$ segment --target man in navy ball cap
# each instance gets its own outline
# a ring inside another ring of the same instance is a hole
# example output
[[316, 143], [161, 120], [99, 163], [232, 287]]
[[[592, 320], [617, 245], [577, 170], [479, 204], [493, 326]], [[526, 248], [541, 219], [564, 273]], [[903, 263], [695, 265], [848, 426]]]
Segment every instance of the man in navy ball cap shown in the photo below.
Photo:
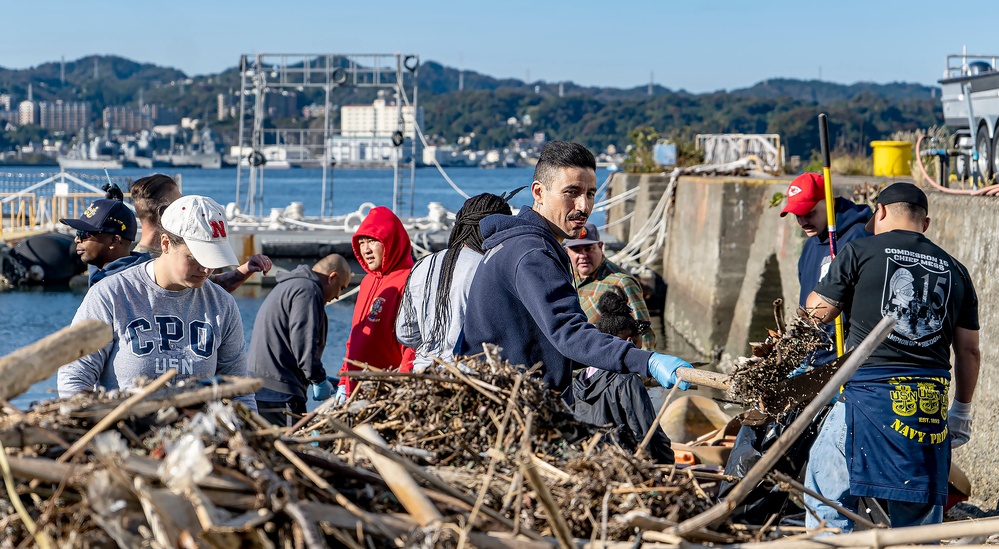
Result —
[[106, 198], [96, 200], [87, 207], [80, 218], [60, 219], [60, 222], [76, 230], [76, 252], [89, 267], [89, 284], [92, 285], [107, 276], [123, 269], [150, 259], [148, 254], [134, 253], [130, 251], [137, 232], [137, 224], [135, 214], [121, 200], [121, 192], [116, 186], [106, 188], [107, 193]]

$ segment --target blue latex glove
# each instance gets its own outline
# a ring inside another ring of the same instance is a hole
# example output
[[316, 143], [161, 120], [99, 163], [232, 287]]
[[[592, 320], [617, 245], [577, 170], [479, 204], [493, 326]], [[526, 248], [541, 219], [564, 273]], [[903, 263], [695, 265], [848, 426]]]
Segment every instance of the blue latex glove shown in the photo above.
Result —
[[789, 373], [788, 378], [793, 378], [797, 377], [806, 373], [810, 370], [810, 366], [805, 363], [801, 363], [796, 369]]
[[[671, 389], [678, 381], [676, 374], [676, 370], [680, 368], [691, 368], [692, 366], [687, 362], [677, 357], [658, 353], [653, 353], [649, 359], [648, 364], [649, 375], [662, 385], [665, 389]], [[679, 381], [679, 389], [686, 390], [690, 387], [690, 383], [686, 381]]]
[[319, 383], [315, 383], [311, 385], [312, 395], [314, 401], [324, 401], [332, 396], [334, 389], [333, 384], [327, 379]]

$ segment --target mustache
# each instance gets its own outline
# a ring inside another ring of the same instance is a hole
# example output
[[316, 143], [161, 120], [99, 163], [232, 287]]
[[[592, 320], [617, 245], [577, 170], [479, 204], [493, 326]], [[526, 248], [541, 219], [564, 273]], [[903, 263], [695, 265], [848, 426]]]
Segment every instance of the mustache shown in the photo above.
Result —
[[588, 214], [584, 212], [576, 212], [567, 216], [568, 221], [584, 221], [588, 218]]

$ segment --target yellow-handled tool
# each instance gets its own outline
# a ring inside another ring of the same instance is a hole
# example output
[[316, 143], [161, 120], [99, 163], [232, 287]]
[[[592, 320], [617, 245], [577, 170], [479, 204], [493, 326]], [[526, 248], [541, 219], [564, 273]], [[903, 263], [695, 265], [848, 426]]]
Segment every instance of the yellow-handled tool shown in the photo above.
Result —
[[[832, 185], [830, 151], [828, 129], [828, 122], [826, 114], [822, 113], [818, 115], [820, 135], [820, 146], [823, 163], [823, 172], [824, 190], [829, 240], [830, 260], [834, 259], [837, 253], [835, 204]], [[842, 356], [844, 352], [844, 331], [842, 313], [835, 320], [836, 346], [837, 356]]]

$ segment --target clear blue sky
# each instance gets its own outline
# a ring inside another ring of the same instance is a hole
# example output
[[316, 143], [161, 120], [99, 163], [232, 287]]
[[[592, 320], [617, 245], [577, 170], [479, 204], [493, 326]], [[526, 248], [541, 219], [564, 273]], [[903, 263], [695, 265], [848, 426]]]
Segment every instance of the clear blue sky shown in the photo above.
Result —
[[0, 67], [23, 68], [65, 57], [70, 60], [91, 54], [115, 54], [139, 61], [176, 67], [192, 75], [216, 72], [237, 64], [240, 53], [417, 53], [423, 58], [496, 76], [574, 82], [586, 85], [629, 87], [647, 84], [652, 71], [657, 84], [699, 92], [742, 87], [773, 77], [818, 78], [842, 83], [903, 81], [933, 84], [941, 74], [946, 54], [959, 52], [965, 44], [971, 53], [999, 53], [999, 1], [944, 2], [869, 0], [747, 2], [724, 0], [570, 1], [524, 0], [326, 1], [184, 0], [116, 2], [97, 0], [34, 1], [0, 3]]

